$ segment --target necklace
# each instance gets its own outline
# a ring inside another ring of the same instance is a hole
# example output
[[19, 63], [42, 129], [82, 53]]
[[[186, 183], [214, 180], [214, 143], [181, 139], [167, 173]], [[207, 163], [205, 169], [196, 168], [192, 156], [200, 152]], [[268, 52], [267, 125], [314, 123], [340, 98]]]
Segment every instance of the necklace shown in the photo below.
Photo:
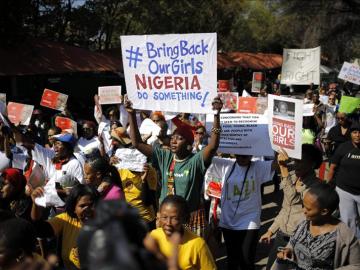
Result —
[[182, 159], [177, 159], [175, 155], [174, 154], [173, 160], [174, 158], [174, 161], [178, 162], [182, 162], [186, 160], [191, 156], [189, 154], [186, 158]]

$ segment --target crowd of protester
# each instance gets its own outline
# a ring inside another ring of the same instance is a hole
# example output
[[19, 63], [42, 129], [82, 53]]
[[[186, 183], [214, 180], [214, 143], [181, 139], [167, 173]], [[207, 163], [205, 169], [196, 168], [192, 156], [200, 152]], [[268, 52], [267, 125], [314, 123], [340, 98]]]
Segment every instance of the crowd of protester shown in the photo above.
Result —
[[[339, 86], [333, 83], [315, 90], [313, 85], [305, 92], [304, 104], [313, 104], [314, 116], [303, 116], [302, 143], [302, 156], [300, 160], [289, 158], [285, 150], [274, 154], [274, 158], [218, 153], [221, 131], [220, 120], [223, 104], [219, 97], [213, 100], [214, 119], [211, 129], [207, 130], [204, 122], [194, 115], [181, 113], [170, 120], [165, 119], [164, 112], [152, 111], [136, 111], [126, 97], [120, 105], [103, 108], [98, 97], [94, 97], [94, 119], [75, 119], [67, 109], [60, 114], [77, 121], [78, 131], [71, 129], [62, 130], [55, 126], [53, 118], [49, 122], [40, 109], [34, 110], [29, 126], [13, 125], [4, 114], [0, 135], [0, 269], [171, 269], [217, 269], [214, 257], [216, 251], [210, 243], [219, 232], [223, 235], [215, 240], [225, 243], [228, 269], [255, 269], [255, 257], [259, 242], [271, 245], [266, 269], [334, 269], [360, 269], [360, 178], [357, 174], [360, 163], [360, 136], [359, 109], [350, 114], [338, 112], [341, 95]], [[280, 210], [265, 233], [260, 236], [263, 183], [274, 181], [275, 191], [284, 195]], [[222, 183], [220, 198], [210, 199], [208, 189], [203, 180], [218, 174]], [[143, 160], [140, 168], [122, 168], [120, 153], [127, 150]], [[161, 129], [155, 139], [151, 140], [152, 134], [140, 134], [139, 127], [147, 118]], [[275, 83], [262, 89], [259, 96], [266, 97], [268, 93], [281, 94], [280, 86]], [[320, 179], [319, 168], [328, 163], [328, 172], [325, 179]]]

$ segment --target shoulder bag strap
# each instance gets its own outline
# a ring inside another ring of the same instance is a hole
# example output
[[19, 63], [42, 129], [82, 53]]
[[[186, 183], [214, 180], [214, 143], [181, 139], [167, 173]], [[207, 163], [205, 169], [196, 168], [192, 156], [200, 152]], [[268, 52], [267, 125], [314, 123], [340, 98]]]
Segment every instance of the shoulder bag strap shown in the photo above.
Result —
[[240, 191], [239, 199], [238, 200], [236, 209], [234, 213], [234, 218], [236, 214], [240, 203], [243, 190], [244, 186], [245, 186], [245, 182], [248, 174], [248, 172], [251, 166], [251, 161], [247, 168], [244, 176], [242, 187]]

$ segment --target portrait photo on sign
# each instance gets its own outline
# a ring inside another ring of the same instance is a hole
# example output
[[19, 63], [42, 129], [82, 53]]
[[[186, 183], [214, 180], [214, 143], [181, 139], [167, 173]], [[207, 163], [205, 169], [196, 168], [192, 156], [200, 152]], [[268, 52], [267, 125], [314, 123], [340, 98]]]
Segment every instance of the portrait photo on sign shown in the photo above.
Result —
[[295, 116], [295, 103], [286, 101], [278, 100], [274, 100], [273, 114], [276, 116], [280, 117], [278, 118], [289, 119], [294, 120]]

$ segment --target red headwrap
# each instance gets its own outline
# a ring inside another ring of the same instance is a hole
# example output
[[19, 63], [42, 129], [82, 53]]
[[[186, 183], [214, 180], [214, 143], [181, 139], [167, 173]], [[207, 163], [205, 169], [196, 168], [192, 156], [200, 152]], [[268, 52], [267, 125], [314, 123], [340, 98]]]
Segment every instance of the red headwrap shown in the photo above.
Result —
[[7, 168], [2, 172], [2, 176], [12, 185], [13, 185], [16, 191], [16, 192], [20, 192], [25, 191], [26, 182], [26, 178], [25, 177], [20, 170], [12, 168]]
[[188, 143], [192, 145], [194, 142], [194, 135], [191, 128], [187, 125], [181, 125], [183, 126], [178, 126], [173, 133], [174, 135], [175, 133], [181, 135]]

